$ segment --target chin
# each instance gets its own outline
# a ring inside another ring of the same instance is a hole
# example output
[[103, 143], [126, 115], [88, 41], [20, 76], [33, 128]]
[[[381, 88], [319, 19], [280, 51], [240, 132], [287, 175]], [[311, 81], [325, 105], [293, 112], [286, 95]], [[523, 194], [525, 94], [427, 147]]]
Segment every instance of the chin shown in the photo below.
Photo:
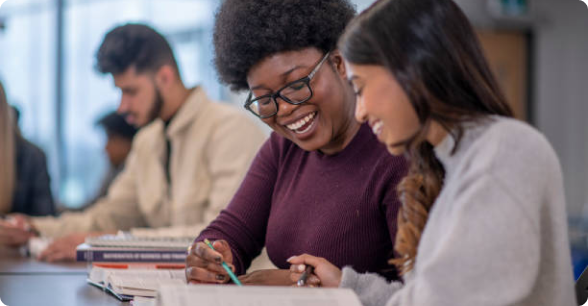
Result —
[[388, 145], [386, 146], [389, 153], [394, 156], [399, 156], [404, 154], [405, 152], [406, 151], [404, 146], [395, 146], [393, 147]]
[[317, 144], [316, 141], [303, 141], [296, 139], [288, 138], [293, 142], [300, 148], [306, 151], [313, 151], [320, 150], [322, 146]]

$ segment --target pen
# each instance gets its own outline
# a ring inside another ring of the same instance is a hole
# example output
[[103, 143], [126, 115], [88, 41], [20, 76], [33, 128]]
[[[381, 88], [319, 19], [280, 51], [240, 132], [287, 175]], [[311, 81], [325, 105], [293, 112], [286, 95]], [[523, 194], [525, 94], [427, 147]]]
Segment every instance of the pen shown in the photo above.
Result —
[[314, 271], [314, 267], [309, 265], [310, 266], [307, 266], [303, 273], [301, 275], [298, 281], [297, 282], [297, 286], [304, 286], [306, 283], [307, 279]]
[[[242, 284], [232, 271], [225, 261], [223, 261], [221, 265], [223, 265], [222, 266], [228, 274], [234, 283], [239, 286], [242, 286]], [[207, 239], [204, 240], [204, 241], [206, 245], [210, 247], [211, 249], [216, 251], [209, 240]]]

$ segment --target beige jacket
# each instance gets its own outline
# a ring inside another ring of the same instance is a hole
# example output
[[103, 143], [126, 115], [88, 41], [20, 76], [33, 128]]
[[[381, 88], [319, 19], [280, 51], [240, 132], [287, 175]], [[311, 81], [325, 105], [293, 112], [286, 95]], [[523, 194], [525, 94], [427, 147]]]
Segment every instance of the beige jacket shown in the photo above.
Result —
[[[140, 130], [136, 136], [124, 170], [112, 184], [106, 197], [84, 212], [65, 213], [58, 217], [33, 218], [32, 222], [43, 236], [56, 237], [77, 232], [127, 230], [140, 227], [159, 228], [150, 232], [155, 235], [166, 234], [196, 236], [204, 226], [211, 222], [229, 202], [239, 186], [254, 156], [266, 137], [254, 122], [229, 105], [211, 102], [200, 88], [196, 87], [165, 130], [163, 121], [158, 119]], [[166, 152], [165, 132], [171, 143], [170, 173], [171, 185], [167, 183], [164, 167]]]

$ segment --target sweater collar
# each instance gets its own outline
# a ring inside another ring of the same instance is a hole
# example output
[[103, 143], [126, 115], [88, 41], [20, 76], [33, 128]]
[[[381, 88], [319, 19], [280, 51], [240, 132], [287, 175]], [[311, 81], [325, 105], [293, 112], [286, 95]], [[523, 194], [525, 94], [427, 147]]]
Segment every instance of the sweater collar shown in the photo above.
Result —
[[462, 123], [463, 130], [463, 134], [456, 148], [456, 140], [454, 136], [456, 133], [453, 131], [447, 134], [443, 140], [438, 145], [433, 148], [436, 156], [442, 164], [446, 172], [451, 172], [461, 160], [461, 156], [464, 155], [467, 150], [487, 129], [499, 116], [487, 116], [475, 121]]

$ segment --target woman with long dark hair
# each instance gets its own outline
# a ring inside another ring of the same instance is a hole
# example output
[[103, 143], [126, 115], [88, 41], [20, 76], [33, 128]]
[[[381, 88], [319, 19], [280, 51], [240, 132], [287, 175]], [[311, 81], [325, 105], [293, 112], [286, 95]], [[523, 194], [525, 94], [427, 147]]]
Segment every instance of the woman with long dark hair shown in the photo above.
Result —
[[397, 256], [390, 261], [401, 271], [405, 281], [388, 283], [376, 276], [357, 273], [350, 268], [338, 269], [323, 259], [307, 255], [291, 258], [291, 278], [296, 279], [308, 264], [315, 267], [315, 274], [311, 278], [315, 284], [353, 288], [365, 305], [575, 305], [561, 171], [557, 157], [545, 137], [528, 125], [515, 119], [488, 67], [474, 32], [465, 15], [452, 0], [383, 0], [377, 2], [351, 22], [338, 44], [348, 68], [347, 74], [357, 96], [356, 119], [369, 123], [373, 131], [393, 155], [406, 154], [411, 162], [410, 171], [397, 188], [403, 207], [399, 211], [395, 250]]

